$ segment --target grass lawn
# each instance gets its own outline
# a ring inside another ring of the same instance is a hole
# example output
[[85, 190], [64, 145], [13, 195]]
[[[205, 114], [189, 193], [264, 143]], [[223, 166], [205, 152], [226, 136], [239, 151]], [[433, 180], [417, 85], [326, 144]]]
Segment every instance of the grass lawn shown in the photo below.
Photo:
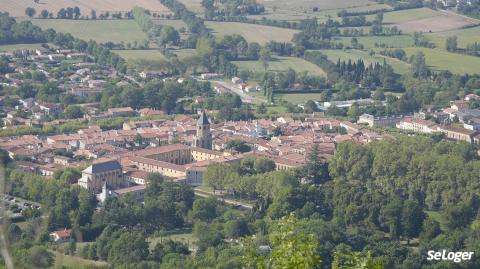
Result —
[[163, 19], [152, 20], [156, 24], [166, 25], [171, 26], [178, 30], [179, 28], [184, 27], [187, 29], [187, 27], [185, 23], [181, 20], [177, 20]]
[[297, 30], [287, 29], [283, 28], [260, 25], [242, 23], [232, 22], [213, 22], [209, 21], [205, 23], [207, 27], [211, 29], [215, 35], [220, 36], [227, 35], [238, 34], [242, 36], [249, 42], [257, 42], [261, 44], [264, 44], [272, 40], [279, 42], [290, 42], [294, 34], [298, 32]]
[[444, 50], [440, 49], [431, 49], [425, 48], [411, 47], [409, 48], [404, 48], [408, 56], [414, 54], [418, 51], [422, 51], [425, 55], [427, 65], [434, 70], [448, 70], [456, 74], [468, 74], [480, 73], [480, 57], [477, 57], [454, 53], [448, 52]]
[[103, 266], [108, 265], [108, 263], [101, 261], [88, 260], [77, 256], [65, 255], [55, 251], [53, 251], [53, 252], [55, 256], [55, 263], [54, 267], [56, 268], [60, 268], [64, 266], [66, 267], [73, 268], [79, 268], [91, 266]]
[[152, 61], [161, 60], [166, 60], [166, 59], [162, 53], [157, 50], [153, 49], [149, 50], [114, 50], [113, 52], [117, 53], [118, 54], [123, 58], [128, 61], [143, 60], [154, 60]]
[[457, 36], [457, 40], [459, 48], [465, 48], [466, 45], [476, 43], [474, 42], [480, 43], [480, 26], [471, 28], [454, 30], [450, 31], [431, 33], [426, 34], [426, 37], [435, 43], [438, 48], [445, 48], [445, 43], [447, 38], [451, 36]]
[[131, 20], [97, 20], [93, 21], [85, 20], [71, 20], [49, 19], [32, 19], [32, 23], [39, 26], [44, 29], [52, 28], [57, 31], [71, 34], [76, 37], [87, 41], [90, 40], [94, 40], [98, 42], [103, 43], [110, 41], [116, 43], [124, 42], [133, 44], [134, 41], [140, 42], [148, 38], [135, 21]]
[[185, 5], [187, 9], [198, 14], [202, 14], [204, 13], [204, 9], [202, 5], [201, 4], [202, 0], [179, 0], [179, 2]]
[[[357, 37], [358, 43], [364, 45], [364, 48], [375, 48], [375, 43], [380, 44], [384, 44], [390, 47], [400, 48], [413, 46], [413, 38], [409, 35], [401, 35], [399, 36], [367, 36]], [[352, 37], [339, 37], [335, 38], [335, 42], [340, 42], [347, 46], [351, 46]]]
[[257, 2], [264, 5], [267, 7], [277, 7], [278, 9], [295, 10], [310, 10], [314, 7], [318, 7], [320, 10], [335, 9], [339, 9], [353, 7], [362, 7], [367, 5], [376, 4], [375, 2], [367, 0], [344, 0], [340, 1], [324, 0], [299, 0], [295, 1], [287, 0], [274, 0], [276, 1], [268, 0], [260, 0]]
[[350, 59], [353, 61], [355, 61], [362, 58], [366, 65], [377, 62], [383, 64], [385, 58], [389, 65], [390, 64], [397, 73], [402, 74], [409, 72], [409, 64], [396, 59], [393, 59], [389, 57], [385, 57], [379, 54], [376, 54], [372, 56], [366, 51], [358, 50], [321, 50], [321, 52], [326, 55], [330, 61], [336, 63], [339, 58], [342, 61], [347, 61]]
[[37, 43], [39, 44], [20, 44], [4, 45], [0, 45], [0, 52], [10, 51], [21, 50], [25, 49], [26, 50], [33, 50], [38, 48], [41, 47], [41, 43]]
[[426, 214], [430, 217], [438, 222], [439, 222], [440, 226], [443, 231], [445, 231], [447, 230], [446, 225], [446, 221], [444, 217], [442, 216], [440, 212], [436, 211], [425, 211]]
[[194, 49], [180, 49], [172, 51], [175, 55], [176, 54], [179, 59], [184, 59], [188, 57], [190, 57], [196, 55], [196, 50]]
[[[319, 67], [303, 59], [295, 57], [272, 56], [272, 61], [269, 62], [268, 69], [272, 71], [285, 71], [289, 68], [293, 69], [297, 72], [301, 72], [306, 71], [312, 75], [325, 76], [325, 72]], [[264, 72], [264, 67], [260, 61], [234, 61], [232, 62], [238, 66], [240, 70], [247, 70], [259, 72]]]
[[153, 249], [157, 243], [171, 239], [171, 240], [181, 242], [186, 244], [189, 248], [190, 249], [195, 248], [195, 246], [194, 246], [198, 240], [193, 234], [190, 230], [183, 230], [185, 231], [171, 232], [167, 232], [166, 236], [151, 237], [147, 239], [150, 248]]
[[281, 93], [283, 94], [275, 94], [275, 98], [280, 98], [291, 103], [296, 104], [305, 104], [308, 100], [316, 101], [320, 100], [321, 93], [291, 93], [285, 94]]

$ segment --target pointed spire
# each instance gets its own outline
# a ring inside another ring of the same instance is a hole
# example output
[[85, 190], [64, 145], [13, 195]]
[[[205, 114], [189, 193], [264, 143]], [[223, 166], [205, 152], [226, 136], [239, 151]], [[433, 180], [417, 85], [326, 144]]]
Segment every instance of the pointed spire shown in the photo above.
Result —
[[205, 110], [202, 110], [201, 115], [198, 120], [197, 123], [197, 125], [206, 125], [210, 124], [208, 117], [205, 112]]

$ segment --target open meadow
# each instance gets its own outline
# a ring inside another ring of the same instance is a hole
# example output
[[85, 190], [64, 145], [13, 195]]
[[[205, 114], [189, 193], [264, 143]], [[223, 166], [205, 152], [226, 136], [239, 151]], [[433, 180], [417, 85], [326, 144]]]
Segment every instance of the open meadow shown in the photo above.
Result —
[[[412, 9], [388, 12], [384, 14], [384, 23], [398, 26], [402, 31], [410, 33], [415, 32], [437, 32], [457, 29], [471, 25], [478, 24], [480, 21], [460, 15], [454, 13], [449, 11], [444, 11], [434, 10], [427, 8], [419, 8], [415, 9]], [[375, 15], [369, 15], [368, 19], [372, 20]]]
[[466, 45], [476, 43], [474, 42], [480, 43], [480, 26], [475, 27], [448, 31], [434, 33], [430, 33], [426, 34], [427, 38], [434, 42], [438, 48], [445, 48], [446, 38], [453, 36], [457, 36], [458, 48], [465, 48]]
[[19, 50], [33, 50], [38, 48], [41, 47], [41, 44], [14, 44], [12, 45], [0, 45], [0, 52], [12, 51]]
[[291, 42], [293, 35], [299, 31], [294, 30], [276, 27], [266, 26], [253, 24], [249, 24], [233, 22], [206, 22], [206, 26], [212, 30], [213, 34], [218, 36], [227, 35], [237, 34], [241, 35], [249, 42], [257, 42], [261, 44], [264, 44], [272, 40], [279, 42]]
[[350, 60], [355, 61], [359, 59], [363, 59], [363, 60], [367, 65], [371, 63], [375, 63], [377, 62], [383, 64], [385, 59], [388, 65], [389, 63], [397, 73], [402, 74], [409, 72], [409, 64], [405, 62], [395, 59], [389, 57], [385, 57], [379, 54], [371, 55], [367, 51], [357, 50], [320, 50], [320, 52], [326, 55], [330, 61], [336, 63], [339, 58], [342, 61], [346, 61]]
[[279, 93], [275, 95], [276, 98], [280, 98], [291, 103], [296, 104], [304, 104], [308, 101], [310, 100], [315, 101], [321, 100], [321, 93], [290, 93], [286, 94], [282, 93]]
[[142, 42], [148, 38], [135, 21], [131, 20], [71, 20], [49, 19], [33, 19], [32, 23], [39, 26], [43, 29], [51, 28], [59, 32], [69, 33], [78, 38], [85, 40], [93, 40], [102, 43], [110, 41], [116, 43], [124, 42], [125, 43]]
[[46, 10], [56, 15], [61, 8], [75, 7], [76, 6], [80, 8], [81, 16], [90, 16], [91, 10], [96, 10], [97, 13], [107, 12], [125, 12], [130, 11], [134, 6], [139, 6], [152, 11], [153, 12], [167, 14], [171, 12], [157, 0], [42, 0], [36, 3], [32, 0], [0, 0], [0, 11], [6, 11], [15, 17], [25, 17], [25, 9], [29, 7], [35, 8], [38, 15], [42, 10]]
[[[399, 35], [395, 36], [366, 36], [356, 37], [359, 44], [362, 44], [366, 49], [371, 48], [376, 48], [375, 44], [383, 44], [389, 47], [400, 48], [413, 46], [413, 40], [412, 36], [408, 35]], [[337, 42], [342, 43], [346, 46], [351, 46], [352, 37], [336, 37], [333, 39]]]
[[440, 70], [447, 70], [455, 74], [471, 74], [478, 73], [478, 69], [480, 66], [480, 57], [471, 56], [455, 53], [448, 52], [444, 50], [440, 49], [434, 49], [415, 47], [409, 48], [404, 48], [408, 56], [415, 54], [417, 51], [421, 51], [425, 54], [426, 64], [432, 69], [437, 71]]
[[[291, 68], [297, 72], [302, 72], [306, 71], [311, 75], [325, 76], [325, 72], [321, 68], [316, 65], [309, 62], [303, 59], [294, 57], [290, 57], [272, 56], [272, 60], [269, 61], [268, 70], [273, 71], [285, 71]], [[234, 61], [233, 63], [238, 66], [240, 70], [246, 70], [260, 72], [264, 72], [264, 67], [260, 61]]]
[[165, 56], [159, 51], [154, 49], [150, 49], [152, 50], [115, 50], [113, 51], [123, 58], [128, 61], [143, 60], [157, 61], [162, 60], [166, 60]]

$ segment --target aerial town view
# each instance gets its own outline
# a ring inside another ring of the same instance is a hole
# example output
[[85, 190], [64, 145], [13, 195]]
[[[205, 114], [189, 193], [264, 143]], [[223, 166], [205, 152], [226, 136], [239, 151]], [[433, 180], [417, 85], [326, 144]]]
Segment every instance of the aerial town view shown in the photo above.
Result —
[[480, 0], [0, 0], [0, 268], [114, 269], [480, 269]]

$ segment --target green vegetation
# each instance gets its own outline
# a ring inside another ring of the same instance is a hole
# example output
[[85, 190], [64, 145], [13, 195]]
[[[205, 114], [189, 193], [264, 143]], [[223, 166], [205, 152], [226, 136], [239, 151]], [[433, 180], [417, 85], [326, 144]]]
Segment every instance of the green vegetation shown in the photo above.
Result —
[[461, 54], [448, 52], [444, 50], [440, 49], [418, 48], [403, 48], [409, 57], [419, 51], [423, 52], [425, 55], [426, 62], [429, 67], [434, 70], [447, 70], [455, 74], [470, 74], [477, 73], [478, 68], [480, 65], [480, 58]]
[[285, 42], [290, 42], [294, 34], [299, 31], [294, 30], [275, 27], [259, 25], [233, 22], [206, 22], [206, 26], [212, 30], [214, 34], [220, 36], [237, 34], [242, 36], [249, 42], [257, 42], [261, 44], [264, 44], [270, 41]]
[[[319, 67], [311, 63], [300, 58], [292, 57], [272, 56], [270, 61], [268, 61], [268, 71], [286, 71], [290, 68], [298, 72], [302, 72], [306, 71], [311, 75], [321, 76], [325, 76], [325, 72]], [[234, 64], [238, 66], [240, 70], [246, 70], [256, 72], [260, 72], [264, 71], [264, 67], [260, 61], [233, 61]]]
[[[359, 44], [363, 45], [365, 49], [374, 48], [378, 46], [382, 46], [398, 48], [409, 47], [413, 45], [413, 38], [409, 35], [399, 35], [395, 36], [366, 36], [356, 37]], [[338, 37], [333, 40], [343, 43], [346, 46], [352, 46], [352, 37]]]
[[87, 40], [94, 40], [101, 43], [109, 42], [118, 43], [122, 42], [126, 43], [143, 42], [147, 37], [142, 31], [140, 27], [132, 20], [71, 20], [49, 19], [36, 19], [31, 22], [43, 29], [51, 28], [59, 32], [69, 33], [80, 39]]
[[355, 61], [361, 58], [367, 64], [374, 63], [378, 63], [383, 64], [384, 60], [386, 60], [387, 64], [391, 65], [395, 71], [400, 74], [406, 74], [409, 70], [409, 64], [396, 59], [391, 58], [382, 56], [378, 54], [372, 55], [367, 51], [355, 50], [322, 50], [321, 52], [327, 56], [332, 62], [337, 62], [338, 58], [342, 61], [346, 61], [350, 60]]
[[294, 104], [305, 104], [308, 100], [317, 101], [324, 99], [321, 93], [291, 93], [283, 94], [285, 93], [280, 93], [275, 95], [276, 98], [279, 98]]
[[445, 48], [445, 43], [447, 38], [453, 36], [457, 36], [458, 40], [458, 46], [465, 49], [466, 45], [476, 43], [474, 42], [480, 43], [480, 26], [471, 28], [452, 30], [453, 31], [448, 31], [433, 33], [428, 33], [424, 35], [430, 40], [433, 41], [438, 48]]
[[0, 45], [0, 52], [5, 52], [9, 51], [22, 50], [24, 49], [29, 50], [33, 50], [41, 47], [41, 43], [37, 44], [22, 44], [4, 45]]
[[166, 60], [165, 56], [158, 50], [152, 49], [148, 50], [115, 50], [114, 52], [118, 54], [121, 57], [130, 62], [133, 61], [142, 60], [157, 61], [162, 60]]

